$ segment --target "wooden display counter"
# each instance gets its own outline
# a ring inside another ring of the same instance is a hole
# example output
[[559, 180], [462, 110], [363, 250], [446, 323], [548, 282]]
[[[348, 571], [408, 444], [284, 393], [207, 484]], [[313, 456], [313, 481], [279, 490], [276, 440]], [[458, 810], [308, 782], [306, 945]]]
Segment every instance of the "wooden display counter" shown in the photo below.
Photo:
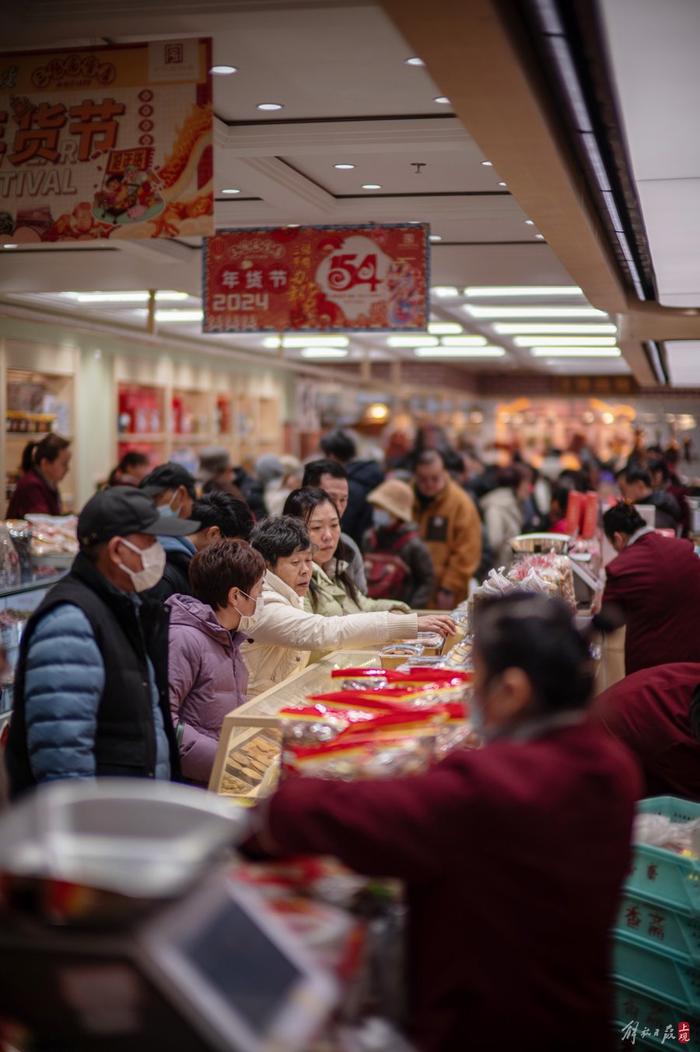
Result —
[[309, 695], [331, 689], [331, 673], [334, 669], [354, 667], [369, 667], [377, 662], [376, 651], [364, 650], [333, 652], [273, 687], [226, 715], [222, 726], [217, 754], [209, 784], [209, 790], [231, 798], [238, 804], [250, 805], [270, 794], [277, 785], [281, 747], [281, 734], [278, 716], [279, 710], [287, 706], [304, 704]]

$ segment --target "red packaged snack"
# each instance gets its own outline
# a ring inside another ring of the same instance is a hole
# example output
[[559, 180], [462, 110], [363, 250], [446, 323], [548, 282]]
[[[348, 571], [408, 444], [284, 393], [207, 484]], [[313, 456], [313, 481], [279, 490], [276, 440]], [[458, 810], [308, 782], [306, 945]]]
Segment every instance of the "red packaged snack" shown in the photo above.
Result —
[[568, 497], [566, 513], [566, 531], [571, 535], [578, 534], [581, 528], [585, 501], [585, 495], [577, 491], [571, 491]]
[[590, 491], [584, 495], [583, 520], [581, 530], [581, 537], [584, 539], [591, 539], [595, 534], [598, 526], [599, 504], [598, 494], [594, 491]]

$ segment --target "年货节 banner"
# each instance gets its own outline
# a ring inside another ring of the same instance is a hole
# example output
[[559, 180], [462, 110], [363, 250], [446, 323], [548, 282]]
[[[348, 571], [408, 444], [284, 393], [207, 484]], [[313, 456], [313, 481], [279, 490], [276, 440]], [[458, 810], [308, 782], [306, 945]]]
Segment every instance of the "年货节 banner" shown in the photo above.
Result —
[[222, 231], [204, 241], [203, 280], [204, 333], [273, 331], [326, 332], [337, 330], [391, 331], [402, 330], [425, 331], [429, 318], [429, 285], [428, 226], [423, 224], [390, 225], [295, 227]]
[[17, 243], [114, 238], [152, 238], [213, 233], [213, 168], [210, 39], [186, 39], [100, 47], [0, 54], [0, 239]]

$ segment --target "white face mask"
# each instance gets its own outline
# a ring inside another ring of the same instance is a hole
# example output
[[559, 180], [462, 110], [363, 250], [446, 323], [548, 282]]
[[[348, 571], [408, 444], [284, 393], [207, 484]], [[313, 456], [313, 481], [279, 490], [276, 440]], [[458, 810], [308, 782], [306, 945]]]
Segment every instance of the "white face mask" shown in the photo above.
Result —
[[256, 599], [239, 589], [240, 593], [247, 598], [255, 602], [255, 610], [253, 614], [249, 615], [244, 614], [234, 603], [234, 609], [241, 615], [238, 630], [245, 633], [252, 632], [262, 617], [264, 606], [264, 601], [261, 595]]
[[376, 508], [373, 512], [373, 520], [375, 525], [379, 528], [386, 528], [392, 526], [395, 521], [395, 517], [385, 510], [381, 508]]
[[135, 592], [145, 591], [155, 586], [162, 578], [166, 563], [166, 554], [161, 544], [157, 541], [147, 549], [141, 549], [124, 539], [120, 542], [140, 556], [143, 568], [139, 571], [133, 571], [122, 562], [117, 565], [131, 578]]

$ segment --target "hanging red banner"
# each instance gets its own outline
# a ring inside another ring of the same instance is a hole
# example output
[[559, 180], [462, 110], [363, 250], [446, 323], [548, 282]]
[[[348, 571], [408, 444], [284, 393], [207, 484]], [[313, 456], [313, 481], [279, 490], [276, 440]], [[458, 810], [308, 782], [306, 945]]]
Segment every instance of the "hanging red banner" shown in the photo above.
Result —
[[391, 225], [287, 227], [222, 231], [204, 241], [203, 280], [204, 333], [276, 331], [325, 332], [352, 330], [375, 331], [426, 331], [429, 318], [429, 227], [424, 224]]
[[213, 232], [211, 45], [210, 39], [189, 39], [50, 51], [0, 54], [0, 239], [17, 243], [126, 238], [150, 238], [208, 234]]

